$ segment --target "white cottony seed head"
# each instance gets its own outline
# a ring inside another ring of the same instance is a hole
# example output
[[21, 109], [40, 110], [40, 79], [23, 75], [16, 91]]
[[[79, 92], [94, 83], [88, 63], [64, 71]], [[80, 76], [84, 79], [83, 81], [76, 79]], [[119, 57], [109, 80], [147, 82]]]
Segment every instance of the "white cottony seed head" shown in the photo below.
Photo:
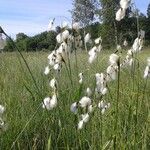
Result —
[[0, 106], [0, 115], [4, 113], [5, 109], [5, 107], [1, 105]]
[[89, 97], [85, 96], [84, 97], [83, 96], [79, 102], [80, 106], [83, 108], [91, 105], [91, 99]]
[[50, 70], [49, 66], [45, 67], [45, 69], [44, 74], [47, 75], [49, 74]]
[[87, 33], [84, 38], [84, 42], [86, 43], [90, 42], [91, 35], [88, 33]]
[[82, 114], [81, 116], [84, 123], [87, 123], [89, 120], [89, 114], [87, 112], [86, 114]]
[[81, 130], [83, 128], [83, 124], [84, 124], [83, 120], [80, 120], [78, 124], [78, 130]]
[[111, 64], [116, 64], [117, 65], [119, 60], [119, 56], [116, 54], [111, 54], [109, 58], [110, 65]]
[[55, 78], [53, 78], [50, 82], [50, 87], [53, 89], [57, 88], [57, 82]]
[[116, 12], [116, 20], [118, 21], [122, 20], [125, 16], [125, 10], [121, 8]]
[[92, 94], [92, 92], [90, 88], [88, 87], [86, 90], [87, 95], [89, 98]]
[[74, 22], [76, 23], [73, 23], [72, 28], [75, 30], [79, 30], [80, 26], [78, 22]]
[[77, 114], [78, 110], [77, 102], [75, 102], [71, 105], [70, 110], [70, 111], [74, 113], [75, 114]]
[[122, 9], [126, 10], [129, 6], [129, 4], [130, 0], [120, 0], [120, 5]]

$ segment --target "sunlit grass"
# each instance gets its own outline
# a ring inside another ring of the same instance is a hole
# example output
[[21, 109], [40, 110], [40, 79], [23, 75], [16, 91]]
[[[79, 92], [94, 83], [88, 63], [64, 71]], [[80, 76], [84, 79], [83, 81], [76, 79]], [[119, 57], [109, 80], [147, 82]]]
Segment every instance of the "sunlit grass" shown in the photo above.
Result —
[[[40, 93], [36, 88], [30, 75], [23, 62], [19, 63], [18, 57], [16, 53], [0, 53], [0, 104], [3, 104], [6, 108], [5, 115], [6, 127], [6, 131], [2, 131], [0, 134], [0, 145], [1, 149], [11, 149], [9, 148], [18, 149], [47, 149], [45, 148], [54, 149], [101, 149], [99, 148], [113, 149], [113, 145], [115, 116], [116, 89], [117, 85], [116, 80], [108, 84], [110, 93], [103, 97], [106, 101], [111, 103], [110, 109], [101, 117], [100, 111], [96, 110], [83, 130], [80, 131], [76, 130], [75, 116], [70, 111], [70, 106], [73, 102], [78, 101], [81, 97], [79, 94], [78, 73], [84, 72], [85, 79], [81, 93], [83, 97], [86, 89], [88, 87], [94, 88], [95, 75], [98, 71], [100, 73], [107, 69], [110, 51], [102, 51], [99, 55], [97, 60], [91, 65], [87, 64], [88, 57], [86, 52], [78, 52], [77, 56], [78, 66], [78, 72], [76, 72], [74, 55], [71, 56], [71, 63], [73, 86], [71, 86], [64, 65], [60, 76], [57, 75], [52, 71], [48, 77], [43, 74], [47, 61], [48, 53], [41, 52], [39, 53], [25, 53], [23, 54], [36, 80]], [[137, 69], [134, 74], [135, 78], [134, 83], [131, 74], [131, 70], [129, 67], [124, 69], [120, 72], [120, 84], [118, 120], [118, 124], [117, 149], [150, 149], [150, 130], [149, 126], [150, 122], [150, 114], [149, 110], [150, 104], [149, 100], [150, 94], [150, 82], [148, 78], [147, 82], [147, 86], [144, 90], [146, 80], [143, 79], [143, 74], [145, 67], [147, 57], [150, 55], [149, 48], [139, 54], [138, 59], [140, 64], [139, 73]], [[51, 90], [49, 86], [49, 82], [55, 75], [58, 79], [59, 85], [58, 89], [59, 93], [58, 100], [58, 107], [53, 110], [49, 111], [42, 109], [42, 100], [47, 96], [51, 95]], [[121, 57], [124, 57], [126, 52], [124, 50]], [[138, 99], [138, 108], [136, 105]]]

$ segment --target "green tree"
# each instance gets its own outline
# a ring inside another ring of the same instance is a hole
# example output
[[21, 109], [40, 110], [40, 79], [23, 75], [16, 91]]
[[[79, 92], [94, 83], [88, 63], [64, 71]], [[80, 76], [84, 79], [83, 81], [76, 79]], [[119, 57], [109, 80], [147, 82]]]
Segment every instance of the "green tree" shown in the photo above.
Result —
[[80, 22], [80, 23], [84, 28], [87, 25], [91, 24], [95, 18], [94, 15], [96, 12], [98, 5], [97, 0], [73, 0], [73, 8], [71, 12], [73, 21]]

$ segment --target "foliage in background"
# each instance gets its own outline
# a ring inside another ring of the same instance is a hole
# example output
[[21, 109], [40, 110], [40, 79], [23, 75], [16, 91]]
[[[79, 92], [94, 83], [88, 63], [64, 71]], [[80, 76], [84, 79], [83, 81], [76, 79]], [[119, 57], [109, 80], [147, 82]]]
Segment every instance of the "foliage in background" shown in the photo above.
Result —
[[[52, 51], [55, 47], [56, 43], [56, 35], [57, 33], [53, 31], [49, 32], [44, 32], [40, 34], [36, 35], [32, 37], [30, 37], [26, 35], [23, 33], [18, 33], [16, 36], [16, 40], [14, 41], [17, 46], [22, 51], [27, 51], [25, 52], [32, 51], [37, 51], [48, 50]], [[7, 43], [4, 49], [4, 51], [10, 51], [10, 52], [15, 50], [12, 46], [10, 41], [7, 39], [6, 38], [6, 43]]]

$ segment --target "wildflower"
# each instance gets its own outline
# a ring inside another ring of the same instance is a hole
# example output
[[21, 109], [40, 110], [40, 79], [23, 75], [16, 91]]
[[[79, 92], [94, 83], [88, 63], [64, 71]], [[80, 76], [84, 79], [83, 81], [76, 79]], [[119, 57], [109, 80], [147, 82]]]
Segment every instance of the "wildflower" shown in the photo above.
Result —
[[120, 51], [121, 50], [121, 46], [119, 45], [117, 45], [117, 50]]
[[57, 54], [60, 53], [61, 53], [63, 57], [65, 57], [67, 52], [68, 52], [68, 45], [65, 43], [67, 42], [63, 42], [63, 44], [62, 42], [60, 46], [57, 50]]
[[117, 76], [118, 66], [114, 65], [109, 65], [111, 66], [108, 66], [106, 71], [107, 73], [106, 81], [107, 80], [108, 81], [115, 80]]
[[148, 58], [147, 59], [147, 65], [150, 66], [150, 57]]
[[129, 61], [129, 65], [132, 66], [134, 61], [133, 62], [133, 58], [132, 57]]
[[0, 115], [2, 115], [4, 113], [5, 109], [5, 107], [1, 105], [0, 106]]
[[136, 53], [137, 52], [141, 51], [143, 46], [143, 39], [141, 39], [137, 37], [134, 41], [132, 48], [132, 51]]
[[87, 123], [89, 120], [89, 114], [87, 112], [86, 114], [82, 114], [81, 116], [84, 123]]
[[75, 114], [77, 114], [78, 110], [78, 106], [77, 102], [75, 102], [71, 105], [70, 109], [72, 113], [73, 112]]
[[101, 74], [97, 73], [96, 72], [95, 78], [96, 76], [96, 87], [95, 91], [102, 94], [103, 95], [105, 95], [107, 92], [108, 91], [106, 87], [106, 81], [105, 76], [102, 72]]
[[45, 69], [44, 74], [47, 75], [49, 74], [50, 70], [49, 66], [45, 67]]
[[48, 25], [48, 31], [52, 30], [54, 24], [55, 18], [52, 20], [51, 19]]
[[53, 78], [50, 82], [50, 86], [52, 89], [56, 89], [57, 87], [57, 82], [55, 78]]
[[123, 46], [127, 47], [128, 46], [128, 42], [125, 40], [124, 39]]
[[144, 73], [144, 78], [146, 78], [150, 76], [150, 66], [146, 66]]
[[0, 129], [4, 127], [5, 123], [4, 125], [4, 122], [0, 116]]
[[43, 108], [46, 108], [47, 110], [51, 110], [57, 106], [57, 97], [55, 93], [52, 97], [53, 98], [47, 97], [43, 100]]
[[62, 40], [65, 41], [69, 36], [69, 32], [70, 31], [66, 30], [62, 32]]
[[53, 66], [55, 63], [56, 56], [56, 52], [54, 51], [52, 51], [48, 56], [50, 66]]
[[126, 10], [129, 6], [129, 4], [130, 0], [120, 0], [120, 5], [122, 9]]
[[101, 44], [102, 42], [102, 40], [101, 35], [99, 38], [95, 39], [94, 43], [95, 41], [95, 44]]
[[90, 113], [93, 112], [93, 106], [91, 104], [88, 108], [88, 112]]
[[101, 113], [104, 114], [107, 109], [110, 108], [110, 103], [107, 103], [102, 100], [102, 102], [101, 100], [98, 104], [98, 108], [100, 108], [101, 109]]
[[51, 108], [53, 108], [57, 106], [57, 97], [55, 93], [54, 93], [51, 100]]
[[88, 87], [86, 90], [87, 95], [89, 98], [92, 94], [92, 92], [90, 88]]
[[91, 35], [88, 33], [87, 33], [84, 38], [84, 42], [86, 43], [90, 42]]
[[147, 60], [147, 65], [144, 72], [144, 78], [150, 77], [150, 56]]
[[76, 23], [73, 23], [72, 28], [77, 31], [78, 29], [79, 31], [79, 27], [80, 27], [78, 22], [74, 22]]
[[130, 49], [129, 51], [128, 49], [127, 55], [132, 56], [133, 54], [132, 49]]
[[118, 65], [119, 60], [119, 56], [116, 54], [111, 54], [109, 58], [109, 61], [111, 65], [114, 64]]
[[62, 65], [61, 63], [56, 63], [53, 67], [53, 69], [59, 72], [61, 71]]
[[61, 53], [58, 52], [55, 57], [57, 57], [55, 59], [55, 63], [60, 63], [64, 62], [64, 60]]
[[116, 13], [116, 20], [118, 21], [122, 20], [125, 16], [125, 9], [120, 8]]
[[78, 124], [78, 130], [81, 130], [83, 128], [83, 124], [84, 124], [83, 120], [80, 120]]
[[47, 109], [48, 110], [52, 109], [51, 108], [50, 104], [51, 102], [51, 98], [50, 97], [46, 97], [43, 101], [43, 106], [42, 107]]
[[102, 45], [101, 44], [97, 47], [97, 51], [100, 52], [102, 49]]
[[62, 33], [59, 33], [56, 37], [56, 39], [58, 43], [62, 43], [63, 39], [62, 38]]
[[85, 96], [84, 97], [83, 96], [79, 102], [80, 106], [83, 108], [91, 105], [91, 99], [89, 97]]
[[79, 83], [82, 84], [83, 82], [83, 73], [79, 73]]
[[89, 57], [88, 61], [89, 63], [93, 63], [93, 62], [97, 57], [97, 52], [96, 54], [97, 50], [96, 46], [95, 46], [89, 51], [88, 55], [89, 53]]

